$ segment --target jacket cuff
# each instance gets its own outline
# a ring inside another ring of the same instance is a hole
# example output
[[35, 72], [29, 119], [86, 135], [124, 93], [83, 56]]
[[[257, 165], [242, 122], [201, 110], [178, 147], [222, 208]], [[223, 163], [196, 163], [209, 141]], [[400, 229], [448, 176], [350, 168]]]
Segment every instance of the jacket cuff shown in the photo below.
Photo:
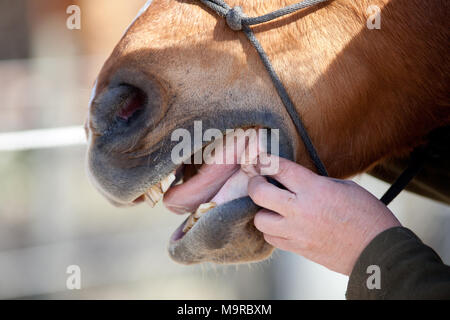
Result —
[[[397, 272], [395, 264], [399, 261], [399, 253], [403, 252], [405, 247], [415, 247], [423, 245], [420, 239], [409, 229], [402, 227], [393, 227], [382, 232], [375, 237], [363, 251], [359, 257], [350, 275], [346, 295], [346, 299], [385, 299], [391, 291], [391, 284], [392, 277], [405, 276]], [[377, 286], [375, 278], [378, 271], [380, 279]], [[398, 282], [402, 279], [396, 279]]]

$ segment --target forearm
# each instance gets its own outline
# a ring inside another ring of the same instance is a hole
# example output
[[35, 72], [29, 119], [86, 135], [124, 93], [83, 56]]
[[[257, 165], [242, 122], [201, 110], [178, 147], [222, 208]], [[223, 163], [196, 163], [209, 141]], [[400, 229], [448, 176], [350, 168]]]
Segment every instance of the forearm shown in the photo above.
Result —
[[[439, 256], [429, 247], [422, 243], [420, 239], [409, 230], [402, 227], [395, 227], [381, 233], [373, 239], [360, 255], [351, 273], [346, 294], [347, 299], [450, 299], [450, 267], [443, 264]], [[380, 271], [380, 288], [369, 289], [367, 282], [372, 273], [367, 273], [368, 267], [373, 265], [378, 266]]]

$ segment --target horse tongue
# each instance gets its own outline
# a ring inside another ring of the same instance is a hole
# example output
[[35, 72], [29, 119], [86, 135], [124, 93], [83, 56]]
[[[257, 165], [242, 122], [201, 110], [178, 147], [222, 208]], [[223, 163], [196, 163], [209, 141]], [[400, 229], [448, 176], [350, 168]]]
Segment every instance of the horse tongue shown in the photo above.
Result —
[[247, 188], [248, 182], [250, 177], [242, 170], [238, 170], [229, 178], [218, 192], [213, 198], [210, 202], [214, 202], [218, 205], [228, 202], [232, 200], [240, 198], [248, 195]]
[[[236, 135], [237, 139], [232, 141], [237, 143], [224, 143], [223, 152], [215, 152], [214, 155], [207, 164], [202, 165], [198, 173], [182, 184], [171, 187], [164, 196], [164, 205], [173, 212], [180, 214], [190, 212], [194, 212], [200, 204], [208, 202], [215, 202], [219, 205], [225, 202], [247, 195], [247, 184], [249, 178], [247, 174], [249, 166], [243, 166], [245, 172], [238, 163], [249, 163], [242, 159], [245, 155], [246, 159], [255, 159], [259, 151], [258, 143], [256, 143], [256, 149], [251, 143], [247, 144], [243, 143], [238, 139], [245, 139], [245, 135]], [[258, 135], [254, 134], [253, 141], [257, 141], [256, 139]], [[252, 142], [252, 135], [249, 141]]]
[[233, 174], [238, 169], [238, 165], [214, 164], [205, 164], [200, 168], [198, 173], [191, 178], [186, 182], [172, 187], [165, 193], [163, 201], [165, 206], [171, 211], [175, 213], [181, 214], [189, 212], [194, 212], [200, 204], [208, 202], [219, 190], [222, 186]]

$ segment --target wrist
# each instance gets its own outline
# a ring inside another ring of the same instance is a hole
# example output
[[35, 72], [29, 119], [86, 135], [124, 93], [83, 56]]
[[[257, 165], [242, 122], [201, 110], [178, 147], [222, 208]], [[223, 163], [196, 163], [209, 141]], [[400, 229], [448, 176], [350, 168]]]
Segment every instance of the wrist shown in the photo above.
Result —
[[383, 210], [375, 222], [368, 227], [362, 239], [361, 244], [358, 249], [353, 256], [353, 258], [348, 267], [346, 273], [349, 276], [352, 270], [353, 270], [354, 266], [362, 253], [367, 247], [378, 235], [387, 230], [393, 228], [402, 226], [398, 220], [386, 206], [386, 210]]

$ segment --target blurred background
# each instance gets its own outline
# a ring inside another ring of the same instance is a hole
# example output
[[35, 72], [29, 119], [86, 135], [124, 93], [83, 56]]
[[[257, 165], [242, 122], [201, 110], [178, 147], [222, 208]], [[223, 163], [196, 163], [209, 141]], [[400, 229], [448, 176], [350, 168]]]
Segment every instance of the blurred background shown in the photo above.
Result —
[[[169, 236], [184, 218], [170, 213], [159, 204], [154, 210], [144, 205], [126, 209], [112, 207], [90, 184], [84, 170], [85, 147], [82, 127], [87, 111], [91, 88], [103, 63], [145, 0], [0, 0], [0, 298], [99, 299], [344, 299], [347, 277], [335, 273], [293, 254], [277, 250], [269, 261], [249, 265], [221, 266], [210, 264], [190, 266], [178, 265], [170, 259], [166, 250]], [[392, 203], [391, 208], [404, 225], [410, 228], [439, 253], [446, 263], [450, 264], [450, 207], [404, 192]], [[68, 290], [66, 286], [68, 265], [78, 265], [81, 269], [81, 290]], [[388, 185], [366, 175], [354, 179], [379, 197]], [[65, 9], [74, 4], [81, 8], [81, 29], [70, 30], [65, 26], [69, 15]]]

